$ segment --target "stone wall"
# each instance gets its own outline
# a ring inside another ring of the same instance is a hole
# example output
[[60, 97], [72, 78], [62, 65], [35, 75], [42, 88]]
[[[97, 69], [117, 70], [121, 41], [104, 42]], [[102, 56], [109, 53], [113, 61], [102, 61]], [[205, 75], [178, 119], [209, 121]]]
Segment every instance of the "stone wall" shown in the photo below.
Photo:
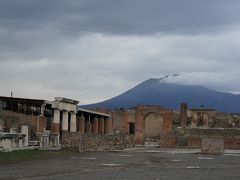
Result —
[[201, 152], [204, 154], [219, 154], [224, 153], [224, 140], [221, 138], [213, 138], [203, 137], [202, 140], [202, 147]]
[[184, 137], [188, 138], [187, 139], [187, 146], [190, 148], [201, 148], [202, 146], [202, 138], [216, 138], [223, 139], [224, 143], [224, 148], [227, 149], [240, 149], [240, 129], [238, 128], [229, 129], [223, 128], [186, 128], [184, 131]]
[[63, 148], [80, 151], [97, 151], [114, 150], [118, 150], [130, 147], [134, 146], [133, 145], [133, 138], [131, 138], [131, 136], [124, 134], [83, 134], [79, 132], [73, 132], [63, 131], [62, 142], [62, 148]]
[[[113, 110], [105, 109], [93, 109], [93, 110], [104, 113], [111, 114], [111, 116], [113, 120], [113, 127], [115, 131], [115, 132], [123, 134], [129, 134], [129, 123], [135, 123], [135, 143], [141, 145], [145, 144], [146, 136], [146, 126], [145, 128], [146, 123], [146, 119], [153, 119], [157, 120], [161, 117], [162, 122], [159, 126], [159, 132], [161, 135], [161, 139], [159, 138], [155, 141], [157, 141], [161, 140], [160, 145], [162, 141], [162, 146], [167, 146], [167, 147], [174, 143], [172, 143], [172, 142], [177, 141], [172, 137], [173, 135], [173, 122], [172, 124], [173, 119], [173, 115], [172, 111], [159, 106], [153, 105], [140, 105], [130, 109], [117, 109]], [[171, 143], [169, 143], [166, 141], [171, 138]]]

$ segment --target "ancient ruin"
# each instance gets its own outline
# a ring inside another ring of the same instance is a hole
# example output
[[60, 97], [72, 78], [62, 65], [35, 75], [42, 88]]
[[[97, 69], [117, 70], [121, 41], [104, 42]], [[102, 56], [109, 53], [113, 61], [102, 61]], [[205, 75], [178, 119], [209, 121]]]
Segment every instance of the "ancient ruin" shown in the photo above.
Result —
[[154, 105], [141, 105], [128, 109], [86, 109], [78, 107], [78, 101], [60, 97], [56, 97], [54, 101], [49, 101], [34, 99], [29, 99], [10, 97], [0, 97], [0, 148], [16, 148], [34, 146], [44, 149], [53, 149], [70, 148], [78, 151], [91, 150], [97, 150], [122, 149], [128, 147], [142, 146], [169, 147], [178, 147], [201, 148], [204, 153], [223, 152], [224, 149], [240, 149], [240, 115], [235, 113], [224, 113], [218, 112], [214, 109], [204, 107], [194, 108], [188, 108], [187, 103], [182, 103], [180, 107], [180, 111], [175, 111]]

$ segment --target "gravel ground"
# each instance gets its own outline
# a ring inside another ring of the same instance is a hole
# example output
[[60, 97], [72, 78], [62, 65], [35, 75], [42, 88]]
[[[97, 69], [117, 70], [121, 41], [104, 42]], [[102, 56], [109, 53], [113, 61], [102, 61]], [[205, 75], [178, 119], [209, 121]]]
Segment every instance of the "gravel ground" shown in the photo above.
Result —
[[90, 152], [75, 154], [69, 157], [57, 158], [46, 160], [22, 162], [22, 163], [4, 165], [0, 165], [0, 179], [20, 179], [25, 180], [35, 179], [40, 180], [44, 179], [51, 180], [74, 179], [137, 179], [137, 180], [144, 179], [156, 180], [165, 179], [209, 179], [213, 180], [240, 179], [240, 155], [239, 151], [229, 152], [225, 154], [215, 156], [213, 155], [203, 155], [198, 153], [198, 150], [170, 149], [139, 148], [130, 150], [107, 152]]

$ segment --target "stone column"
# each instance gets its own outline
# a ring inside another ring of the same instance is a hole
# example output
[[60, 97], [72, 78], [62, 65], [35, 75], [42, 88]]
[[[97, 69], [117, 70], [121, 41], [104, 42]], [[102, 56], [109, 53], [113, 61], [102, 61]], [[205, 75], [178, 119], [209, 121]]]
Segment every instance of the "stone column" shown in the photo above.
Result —
[[84, 133], [85, 133], [85, 117], [83, 116], [81, 116], [79, 120], [79, 132]]
[[62, 126], [62, 130], [68, 131], [68, 112], [67, 111], [63, 111], [63, 115]]
[[180, 118], [181, 123], [181, 127], [184, 127], [182, 128], [186, 127], [187, 123], [187, 104], [185, 103], [181, 103], [181, 112], [180, 116], [181, 120]]
[[72, 112], [71, 115], [71, 121], [70, 132], [76, 132], [76, 128], [77, 130], [76, 125], [76, 113]]
[[53, 122], [52, 131], [55, 132], [59, 132], [60, 130], [60, 111], [58, 109], [54, 109], [54, 113]]
[[40, 109], [41, 113], [41, 114], [39, 115], [44, 116], [46, 104], [43, 104]]
[[98, 118], [94, 118], [93, 123], [93, 133], [98, 133]]
[[197, 122], [198, 116], [196, 112], [193, 112], [193, 114], [191, 120], [191, 127], [197, 127]]

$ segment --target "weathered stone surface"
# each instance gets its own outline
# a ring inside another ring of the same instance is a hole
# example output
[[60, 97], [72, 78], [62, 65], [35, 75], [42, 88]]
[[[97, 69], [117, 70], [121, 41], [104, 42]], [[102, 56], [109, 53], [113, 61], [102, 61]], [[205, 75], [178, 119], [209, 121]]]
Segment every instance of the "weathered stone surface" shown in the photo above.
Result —
[[224, 140], [221, 138], [215, 138], [203, 137], [202, 140], [202, 145], [201, 152], [204, 154], [219, 154], [224, 153]]
[[219, 138], [224, 140], [224, 145], [225, 149], [240, 149], [240, 129], [238, 128], [227, 128], [229, 129], [223, 128], [188, 128], [184, 129], [180, 129], [181, 136], [183, 133], [184, 135], [187, 139], [187, 146], [190, 148], [201, 148], [202, 144], [201, 139], [206, 137], [211, 138]]
[[135, 134], [135, 143], [139, 145], [143, 145], [145, 143], [146, 139], [149, 139], [149, 133], [150, 131], [153, 135], [154, 129], [160, 131], [156, 133], [154, 133], [154, 138], [150, 138], [157, 140], [155, 141], [163, 140], [160, 138], [169, 137], [173, 135], [173, 114], [171, 110], [167, 109], [164, 108], [160, 106], [150, 105], [140, 105], [130, 109], [117, 109], [113, 110], [101, 109], [95, 109], [93, 110], [97, 111], [110, 114], [113, 120], [113, 125], [114, 132], [122, 134], [129, 134], [129, 123], [136, 123], [134, 124], [135, 130], [134, 128]]
[[121, 134], [83, 134], [79, 132], [71, 132], [63, 131], [62, 147], [65, 148], [80, 151], [100, 151], [111, 150], [122, 149], [133, 146], [132, 145], [132, 141], [130, 136], [129, 135]]

